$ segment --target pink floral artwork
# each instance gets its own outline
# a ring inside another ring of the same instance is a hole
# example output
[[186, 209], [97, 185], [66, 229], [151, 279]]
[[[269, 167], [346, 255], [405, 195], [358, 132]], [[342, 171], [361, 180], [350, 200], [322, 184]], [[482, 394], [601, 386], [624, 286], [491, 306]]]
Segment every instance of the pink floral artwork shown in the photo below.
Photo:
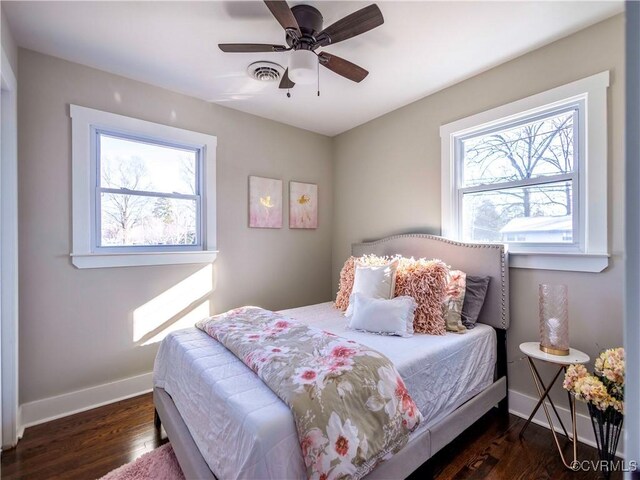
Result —
[[318, 188], [316, 184], [303, 183], [291, 181], [290, 184], [290, 196], [289, 227], [293, 229], [316, 229], [318, 226]]
[[273, 179], [254, 176], [249, 176], [249, 227], [256, 228], [281, 228], [283, 223], [282, 216], [282, 180]]

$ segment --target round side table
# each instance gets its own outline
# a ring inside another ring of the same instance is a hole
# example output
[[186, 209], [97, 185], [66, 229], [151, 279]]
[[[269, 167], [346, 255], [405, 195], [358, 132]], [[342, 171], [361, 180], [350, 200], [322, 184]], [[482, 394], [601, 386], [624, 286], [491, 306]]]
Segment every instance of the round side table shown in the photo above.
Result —
[[[544, 399], [548, 400], [553, 411], [567, 439], [572, 440], [573, 450], [573, 461], [577, 461], [577, 442], [575, 410], [575, 397], [569, 394], [569, 406], [571, 414], [572, 428], [572, 435], [570, 436], [565, 428], [549, 393], [562, 372], [566, 371], [567, 367], [572, 364], [586, 364], [591, 358], [584, 352], [571, 348], [569, 354], [563, 356], [545, 353], [540, 348], [539, 342], [526, 342], [521, 344], [519, 348], [526, 356], [539, 397], [537, 404], [518, 435], [522, 437], [526, 429], [541, 406], [542, 406], [557, 448], [563, 463], [567, 468], [571, 468], [571, 464], [566, 461], [559, 443], [550, 412]], [[545, 385], [534, 363], [534, 359], [555, 365], [559, 368], [548, 386]]]

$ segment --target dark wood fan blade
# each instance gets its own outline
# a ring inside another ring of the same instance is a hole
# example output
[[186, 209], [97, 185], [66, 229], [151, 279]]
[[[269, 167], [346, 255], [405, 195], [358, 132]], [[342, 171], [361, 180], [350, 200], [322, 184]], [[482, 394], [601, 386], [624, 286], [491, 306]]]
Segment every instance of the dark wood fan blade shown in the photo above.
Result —
[[289, 89], [294, 87], [295, 83], [289, 78], [288, 73], [288, 68], [287, 68], [284, 73], [280, 82], [279, 87], [281, 89]]
[[302, 35], [296, 19], [286, 1], [282, 0], [271, 1], [265, 0], [263, 1], [276, 19], [285, 30], [292, 30], [296, 32], [299, 38]]
[[321, 65], [346, 78], [355, 82], [360, 82], [367, 76], [369, 72], [361, 67], [342, 58], [322, 51], [318, 56]]
[[[355, 12], [329, 26], [320, 33], [317, 37], [321, 45], [334, 44], [343, 41], [371, 30], [383, 24], [384, 19], [378, 6], [373, 4]], [[328, 38], [328, 41], [324, 38]]]
[[218, 44], [219, 48], [224, 52], [231, 53], [241, 53], [264, 52], [276, 52], [288, 50], [286, 49], [288, 48], [282, 45], [260, 44]]

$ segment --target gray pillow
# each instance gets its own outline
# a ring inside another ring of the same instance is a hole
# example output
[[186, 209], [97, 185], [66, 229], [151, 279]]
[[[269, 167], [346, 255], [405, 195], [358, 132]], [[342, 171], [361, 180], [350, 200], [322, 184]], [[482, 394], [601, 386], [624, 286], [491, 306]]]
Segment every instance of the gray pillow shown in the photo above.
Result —
[[484, 277], [467, 275], [466, 280], [466, 288], [463, 306], [461, 315], [462, 323], [466, 328], [470, 329], [474, 328], [483, 306], [491, 277], [488, 276]]

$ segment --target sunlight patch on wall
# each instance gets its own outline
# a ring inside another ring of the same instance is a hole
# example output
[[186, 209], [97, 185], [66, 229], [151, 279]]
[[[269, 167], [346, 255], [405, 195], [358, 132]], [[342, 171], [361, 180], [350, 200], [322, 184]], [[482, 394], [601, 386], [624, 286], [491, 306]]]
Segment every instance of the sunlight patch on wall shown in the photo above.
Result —
[[140, 345], [145, 346], [160, 342], [170, 333], [174, 331], [186, 328], [193, 327], [196, 322], [202, 319], [210, 316], [210, 303], [208, 299], [205, 302], [199, 305], [174, 322], [169, 322], [168, 326], [148, 339], [143, 338]]
[[[133, 342], [147, 344], [150, 335], [156, 335], [166, 331], [178, 322], [181, 326], [176, 328], [185, 328], [187, 320], [192, 325], [198, 320], [209, 315], [209, 301], [200, 301], [213, 290], [213, 269], [211, 263], [133, 311]], [[206, 312], [199, 318], [194, 318], [202, 312]]]

